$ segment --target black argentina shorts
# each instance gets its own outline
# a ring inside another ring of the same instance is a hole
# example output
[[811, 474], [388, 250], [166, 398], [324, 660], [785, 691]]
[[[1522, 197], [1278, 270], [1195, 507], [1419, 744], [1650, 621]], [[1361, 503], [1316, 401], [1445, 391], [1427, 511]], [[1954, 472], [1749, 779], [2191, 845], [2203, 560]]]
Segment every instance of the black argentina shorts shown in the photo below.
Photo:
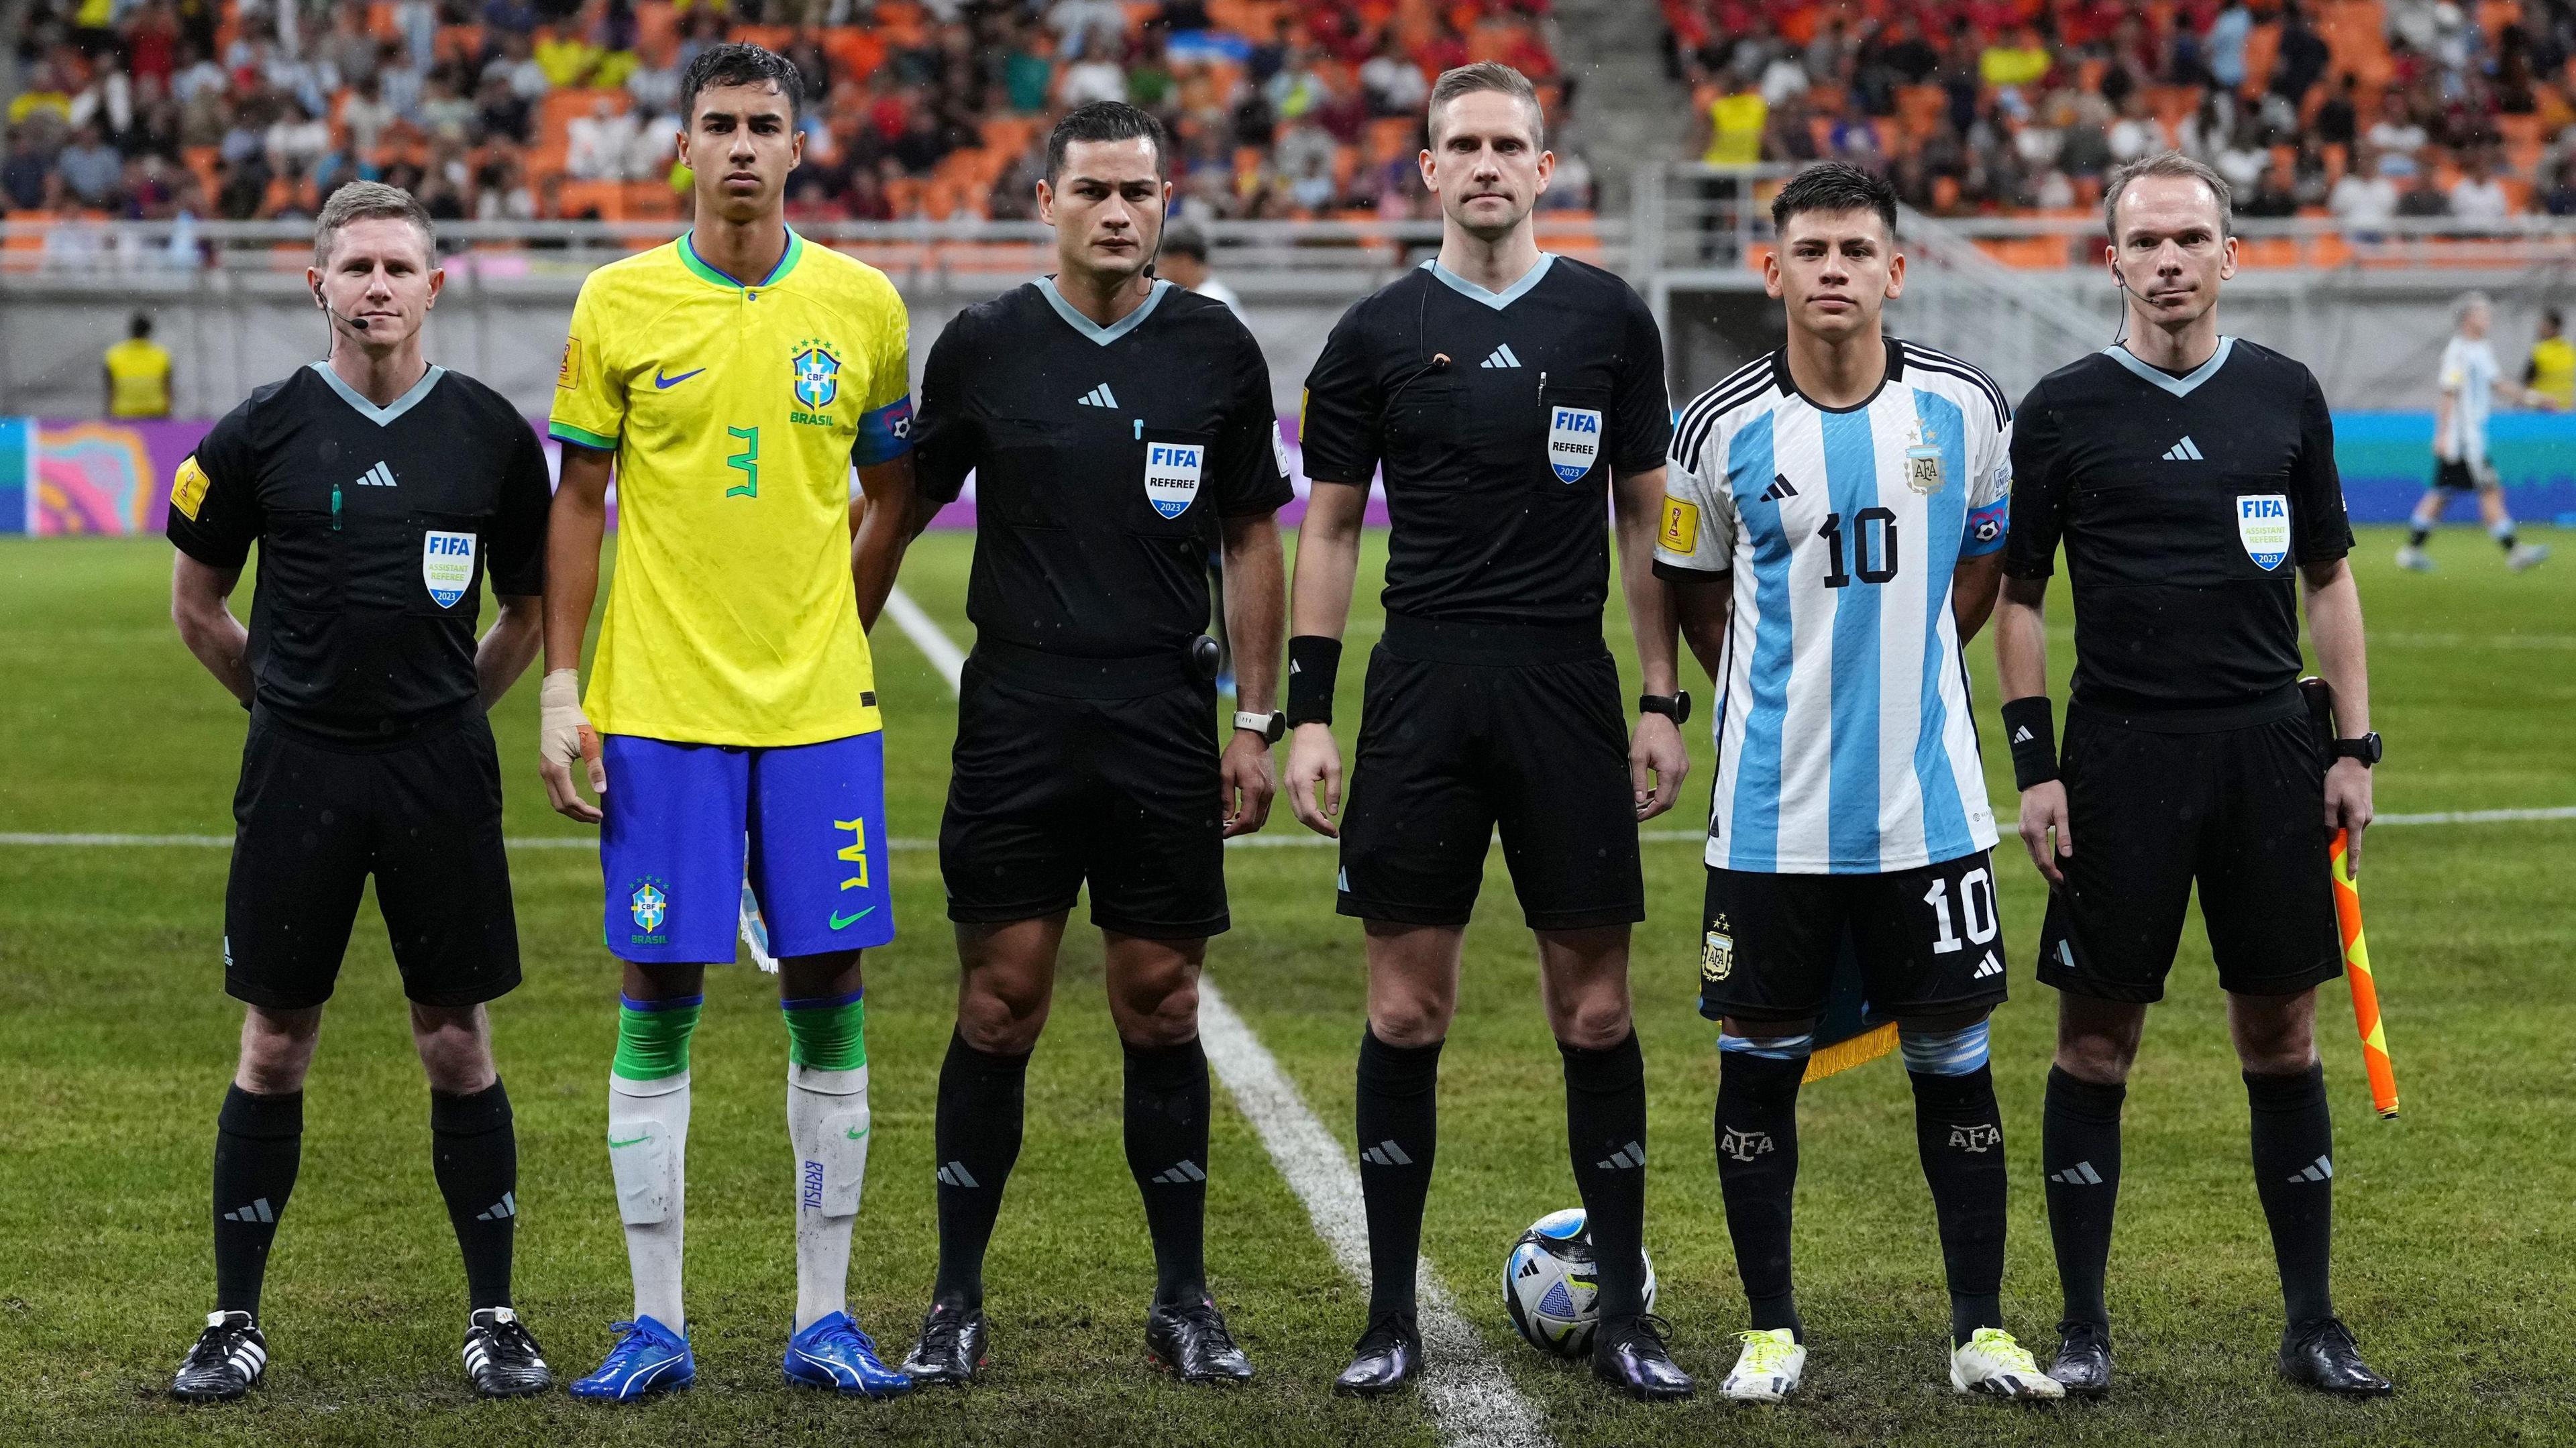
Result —
[[1780, 874], [1708, 868], [1701, 956], [1701, 1014], [1768, 1022], [1812, 1021], [1825, 1011], [1846, 933], [1858, 960], [1871, 1017], [1935, 1015], [1990, 1008], [2007, 999], [2007, 972], [1989, 850], [1905, 870], [1870, 874]]
[[2437, 463], [2432, 486], [2440, 490], [2454, 492], [2468, 492], [2476, 490], [2484, 480], [2483, 464], [2475, 466], [2463, 459], [2439, 459]]
[[1202, 940], [1230, 926], [1223, 868], [1223, 812], [1213, 684], [1189, 677], [1178, 661], [1061, 660], [987, 644], [970, 657], [963, 673], [950, 787], [939, 841], [950, 920], [966, 924], [1002, 924], [1069, 911], [1087, 881], [1095, 926], [1147, 939]]
[[498, 998], [519, 984], [521, 967], [503, 835], [500, 769], [488, 723], [478, 711], [394, 747], [371, 750], [334, 743], [273, 719], [264, 708], [253, 713], [234, 807], [237, 829], [226, 900], [224, 949], [227, 993], [252, 1005], [279, 1011], [317, 1007], [330, 998], [370, 873], [407, 998], [423, 1006], [464, 1007]]
[[1489, 842], [1497, 829], [1525, 920], [1532, 930], [1577, 930], [1644, 920], [1642, 874], [1618, 673], [1597, 631], [1440, 625], [1391, 614], [1385, 639], [1371, 655], [1340, 855], [1339, 913], [1395, 924], [1458, 927], [1468, 923], [1481, 885]]
[[2037, 978], [2057, 989], [2114, 1001], [2144, 1003], [2162, 999], [2195, 879], [2220, 985], [2230, 993], [2294, 995], [2342, 974], [2341, 946], [2334, 912], [2323, 799], [2324, 753], [2305, 714], [2213, 733], [2167, 733], [2126, 727], [2080, 710], [2070, 710], [2061, 762], [2075, 853], [2062, 861], [2068, 888], [2051, 894], [2043, 927]]

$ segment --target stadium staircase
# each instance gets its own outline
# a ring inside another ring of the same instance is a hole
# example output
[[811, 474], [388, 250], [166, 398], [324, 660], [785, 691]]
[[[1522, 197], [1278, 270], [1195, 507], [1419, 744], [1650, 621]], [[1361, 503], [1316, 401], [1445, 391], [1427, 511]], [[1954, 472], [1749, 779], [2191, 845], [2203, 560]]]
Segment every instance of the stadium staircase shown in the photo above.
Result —
[[1688, 91], [1665, 72], [1666, 27], [1658, 7], [1643, 0], [1555, 0], [1553, 41], [1565, 74], [1577, 82], [1573, 109], [1580, 142], [1600, 184], [1599, 212], [1605, 216], [1625, 214], [1630, 204], [1632, 180], [1640, 164], [1678, 159], [1691, 132]]

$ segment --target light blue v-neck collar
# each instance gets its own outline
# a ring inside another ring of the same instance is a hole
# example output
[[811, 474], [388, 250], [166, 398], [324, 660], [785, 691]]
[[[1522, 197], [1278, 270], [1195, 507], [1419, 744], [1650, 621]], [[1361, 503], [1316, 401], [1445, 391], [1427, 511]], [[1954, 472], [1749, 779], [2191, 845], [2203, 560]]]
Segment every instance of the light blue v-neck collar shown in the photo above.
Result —
[[1165, 279], [1155, 279], [1146, 298], [1137, 308], [1106, 327], [1097, 324], [1074, 307], [1062, 294], [1051, 277], [1042, 277], [1035, 284], [1060, 317], [1078, 332], [1095, 343], [1105, 347], [1137, 328], [1157, 306], [1174, 284]]
[[1556, 255], [1542, 252], [1537, 262], [1509, 287], [1497, 292], [1470, 281], [1441, 265], [1435, 255], [1421, 264], [1433, 277], [1464, 296], [1498, 311], [1503, 310], [1538, 284], [1550, 270]]
[[2222, 369], [2231, 354], [2234, 338], [2221, 335], [2217, 348], [2208, 360], [2184, 376], [2177, 377], [2138, 358], [2123, 346], [2116, 344], [2105, 349], [2105, 353], [2139, 378], [2177, 397], [2186, 396]]
[[426, 398], [445, 374], [445, 368], [431, 364], [417, 383], [389, 406], [379, 407], [349, 385], [334, 371], [325, 359], [309, 364], [347, 404], [380, 427], [388, 425], [406, 413]]

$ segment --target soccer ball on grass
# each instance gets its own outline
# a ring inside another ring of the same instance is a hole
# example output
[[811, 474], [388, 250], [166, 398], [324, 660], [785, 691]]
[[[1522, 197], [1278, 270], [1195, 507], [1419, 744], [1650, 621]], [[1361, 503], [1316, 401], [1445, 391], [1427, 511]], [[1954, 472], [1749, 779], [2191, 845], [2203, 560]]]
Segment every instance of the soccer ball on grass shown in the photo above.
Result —
[[[1539, 1219], [1516, 1241], [1505, 1260], [1502, 1283], [1507, 1311], [1521, 1336], [1540, 1351], [1568, 1359], [1588, 1355], [1598, 1320], [1598, 1281], [1586, 1214], [1580, 1207], [1557, 1211]], [[1644, 1307], [1651, 1311], [1658, 1286], [1650, 1259], [1645, 1263]]]

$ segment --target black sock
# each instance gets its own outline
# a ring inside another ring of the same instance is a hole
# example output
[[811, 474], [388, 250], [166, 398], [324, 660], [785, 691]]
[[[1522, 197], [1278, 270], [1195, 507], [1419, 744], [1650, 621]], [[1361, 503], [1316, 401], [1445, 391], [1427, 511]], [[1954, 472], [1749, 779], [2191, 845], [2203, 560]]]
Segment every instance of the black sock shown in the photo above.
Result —
[[2409, 530], [2409, 546], [2420, 548], [2431, 536], [2432, 526], [2419, 522], [2411, 522]]
[[461, 1095], [432, 1091], [430, 1115], [435, 1175], [462, 1251], [472, 1309], [510, 1306], [517, 1156], [511, 1107], [502, 1082], [497, 1081], [479, 1094]]
[[1383, 1043], [1372, 1032], [1364, 1033], [1357, 1069], [1356, 1125], [1360, 1147], [1359, 1162], [1371, 1256], [1370, 1318], [1389, 1312], [1413, 1314], [1421, 1225], [1436, 1152], [1438, 1065], [1443, 1043], [1404, 1048]]
[[980, 1307], [983, 1295], [982, 1266], [1008, 1177], [1022, 1145], [1027, 1054], [1007, 1055], [978, 1051], [954, 1033], [939, 1079], [935, 1128], [939, 1257], [933, 1300], [951, 1306]]
[[2516, 547], [2518, 539], [2516, 524], [2508, 520], [2491, 534], [2502, 549], [2509, 553]]
[[219, 1114], [212, 1183], [217, 1310], [258, 1313], [268, 1254], [299, 1169], [303, 1092], [257, 1096], [236, 1085], [229, 1087]]
[[1598, 1312], [1603, 1325], [1636, 1316], [1644, 1310], [1642, 1237], [1645, 1185], [1646, 1094], [1641, 1050], [1633, 1030], [1620, 1042], [1602, 1049], [1589, 1049], [1558, 1042], [1563, 1059], [1569, 1150], [1598, 1268]]
[[1156, 1262], [1158, 1303], [1176, 1303], [1206, 1296], [1203, 1246], [1210, 1108], [1210, 1087], [1206, 1055], [1196, 1037], [1180, 1045], [1160, 1048], [1125, 1045], [1124, 1121], [1126, 1158], [1142, 1195]]
[[2331, 1230], [2332, 1131], [2322, 1065], [2294, 1075], [2244, 1075], [2251, 1111], [2251, 1153], [2261, 1202], [2271, 1233], [2289, 1321], [2296, 1323], [2333, 1314], [2329, 1277]]
[[2042, 1146], [2045, 1196], [2066, 1319], [2108, 1328], [2104, 1289], [2121, 1169], [2121, 1114], [2126, 1085], [2090, 1083], [2053, 1065], [2047, 1078]]
[[2001, 1327], [2000, 1292], [2006, 1237], [2006, 1173], [2000, 1119], [1990, 1066], [1982, 1065], [1967, 1075], [1935, 1075], [1909, 1071], [1915, 1099], [1919, 1157], [1934, 1200], [1950, 1300], [1954, 1345], [1965, 1345], [1980, 1327]]
[[1715, 1125], [1718, 1173], [1732, 1245], [1755, 1329], [1789, 1328], [1803, 1336], [1790, 1279], [1792, 1207], [1798, 1159], [1796, 1112], [1798, 1092], [1809, 1060], [1804, 1056], [1786, 1060], [1729, 1050], [1720, 1052], [1720, 1082], [1716, 1098]]

